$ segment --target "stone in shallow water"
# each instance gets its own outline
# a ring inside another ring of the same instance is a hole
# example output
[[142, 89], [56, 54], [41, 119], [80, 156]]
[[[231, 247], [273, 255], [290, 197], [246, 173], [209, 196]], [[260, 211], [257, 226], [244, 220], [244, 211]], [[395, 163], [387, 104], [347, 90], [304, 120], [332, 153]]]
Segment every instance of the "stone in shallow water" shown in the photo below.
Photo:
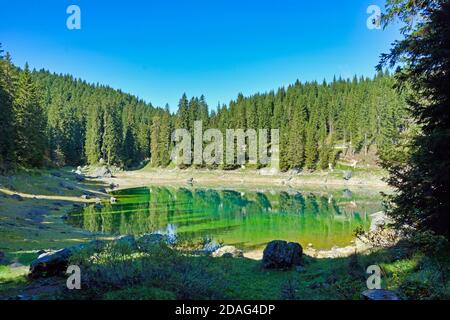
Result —
[[374, 301], [395, 300], [400, 300], [400, 299], [396, 293], [392, 291], [384, 290], [367, 290], [362, 293], [363, 300], [367, 300]]

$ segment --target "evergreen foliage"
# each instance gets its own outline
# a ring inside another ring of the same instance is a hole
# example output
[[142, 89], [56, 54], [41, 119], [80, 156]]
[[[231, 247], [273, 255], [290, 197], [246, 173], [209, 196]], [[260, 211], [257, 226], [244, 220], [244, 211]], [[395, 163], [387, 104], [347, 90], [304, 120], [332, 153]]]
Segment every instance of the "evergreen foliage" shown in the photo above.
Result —
[[[90, 84], [69, 75], [52, 74], [44, 70], [30, 72], [27, 68], [20, 70], [11, 64], [7, 55], [1, 61], [1, 89], [0, 93], [2, 130], [0, 166], [3, 170], [16, 164], [27, 166], [38, 166], [48, 159], [48, 164], [59, 166], [104, 163], [121, 166], [132, 167], [150, 159], [153, 166], [164, 167], [169, 166], [172, 147], [171, 134], [175, 128], [186, 128], [193, 134], [194, 122], [199, 120], [203, 121], [203, 130], [216, 127], [225, 135], [226, 129], [280, 129], [280, 169], [284, 171], [292, 169], [323, 170], [334, 164], [340, 151], [345, 155], [366, 154], [372, 149], [387, 159], [394, 155], [393, 151], [395, 145], [400, 143], [400, 135], [407, 122], [403, 99], [393, 88], [394, 80], [387, 72], [380, 72], [372, 79], [355, 77], [351, 80], [335, 79], [330, 83], [301, 82], [266, 93], [260, 93], [247, 97], [241, 94], [227, 105], [219, 105], [216, 110], [210, 111], [204, 96], [188, 98], [185, 93], [180, 99], [177, 112], [173, 114], [166, 108], [157, 108], [133, 96], [106, 86]], [[223, 165], [223, 169], [233, 169], [237, 167]], [[11, 147], [11, 140], [16, 142], [15, 148]]]

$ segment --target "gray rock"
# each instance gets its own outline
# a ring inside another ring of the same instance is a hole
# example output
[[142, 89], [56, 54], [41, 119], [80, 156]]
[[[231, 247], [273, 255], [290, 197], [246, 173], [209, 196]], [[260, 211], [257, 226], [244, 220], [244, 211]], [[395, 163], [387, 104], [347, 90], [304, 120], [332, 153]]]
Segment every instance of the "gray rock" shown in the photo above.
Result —
[[206, 243], [203, 248], [203, 253], [209, 255], [213, 254], [216, 251], [221, 247], [218, 243], [214, 241], [209, 241], [211, 242]]
[[29, 277], [35, 279], [45, 277], [49, 277], [59, 275], [63, 275], [66, 270], [71, 256], [75, 251], [79, 250], [78, 247], [73, 247], [51, 252], [42, 254], [37, 259], [32, 262], [30, 266]]
[[362, 297], [364, 300], [377, 301], [397, 300], [401, 300], [397, 294], [396, 292], [385, 290], [367, 290], [362, 293]]
[[167, 242], [167, 237], [161, 234], [145, 234], [137, 239], [136, 242], [137, 247], [139, 251], [143, 252], [147, 252], [151, 251], [155, 247]]
[[301, 245], [296, 243], [288, 243], [285, 241], [277, 240], [269, 243], [265, 249], [263, 255], [263, 267], [267, 269], [288, 269], [296, 265], [300, 265], [303, 252]]
[[383, 212], [378, 212], [371, 215], [371, 222], [370, 231], [372, 232], [376, 232], [382, 227], [392, 222], [387, 215]]
[[17, 194], [12, 194], [14, 195], [11, 195], [12, 200], [13, 199], [21, 202], [24, 201], [23, 197]]
[[343, 179], [347, 181], [348, 181], [352, 178], [353, 174], [351, 171], [345, 171], [343, 175]]
[[213, 252], [212, 255], [214, 257], [229, 257], [236, 258], [243, 257], [243, 251], [236, 248], [237, 247], [231, 246], [226, 246], [222, 247]]
[[95, 178], [112, 178], [112, 173], [108, 167], [104, 166], [100, 168], [97, 168], [92, 174], [92, 176]]

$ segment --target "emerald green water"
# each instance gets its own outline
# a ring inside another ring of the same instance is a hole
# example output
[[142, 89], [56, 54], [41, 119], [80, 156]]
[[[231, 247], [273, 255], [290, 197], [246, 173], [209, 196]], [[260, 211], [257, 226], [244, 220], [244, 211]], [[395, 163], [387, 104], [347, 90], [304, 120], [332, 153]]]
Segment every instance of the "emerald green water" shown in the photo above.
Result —
[[247, 250], [263, 248], [268, 242], [278, 239], [298, 242], [305, 246], [311, 242], [318, 249], [328, 249], [334, 246], [348, 246], [354, 238], [354, 230], [359, 227], [367, 229], [370, 225], [369, 215], [382, 209], [380, 196], [374, 192], [369, 195], [362, 193], [355, 193], [348, 190], [307, 192], [303, 191], [226, 190], [150, 187], [124, 190], [113, 193], [119, 203], [112, 205], [106, 203], [102, 209], [97, 209], [92, 206], [86, 208], [81, 212], [70, 214], [68, 224], [94, 232], [116, 235], [132, 234], [137, 235], [154, 232], [173, 233], [194, 239], [208, 238]]

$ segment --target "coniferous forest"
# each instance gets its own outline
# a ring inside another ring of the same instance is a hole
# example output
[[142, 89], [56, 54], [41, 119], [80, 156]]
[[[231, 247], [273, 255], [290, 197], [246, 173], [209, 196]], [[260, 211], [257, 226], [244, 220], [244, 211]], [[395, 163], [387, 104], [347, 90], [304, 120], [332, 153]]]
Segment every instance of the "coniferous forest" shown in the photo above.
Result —
[[386, 158], [408, 126], [403, 99], [393, 88], [393, 77], [387, 72], [381, 72], [373, 78], [334, 79], [330, 82], [300, 82], [265, 93], [259, 93], [246, 97], [241, 94], [227, 105], [219, 105], [215, 108], [210, 108], [205, 101], [205, 97], [180, 97], [177, 113], [170, 113], [169, 106], [157, 107], [136, 97], [100, 84], [90, 84], [69, 75], [57, 75], [44, 70], [30, 70], [28, 66], [20, 69], [12, 65], [10, 56], [6, 54], [2, 56], [0, 74], [2, 129], [0, 168], [5, 171], [20, 167], [57, 166], [105, 163], [127, 168], [136, 166], [149, 159], [154, 167], [167, 167], [171, 164], [170, 156], [173, 146], [171, 135], [174, 129], [185, 128], [192, 132], [194, 121], [202, 120], [204, 130], [210, 128], [225, 129], [280, 129], [280, 170], [285, 171], [291, 169], [328, 169], [340, 155], [367, 154], [370, 150]]

